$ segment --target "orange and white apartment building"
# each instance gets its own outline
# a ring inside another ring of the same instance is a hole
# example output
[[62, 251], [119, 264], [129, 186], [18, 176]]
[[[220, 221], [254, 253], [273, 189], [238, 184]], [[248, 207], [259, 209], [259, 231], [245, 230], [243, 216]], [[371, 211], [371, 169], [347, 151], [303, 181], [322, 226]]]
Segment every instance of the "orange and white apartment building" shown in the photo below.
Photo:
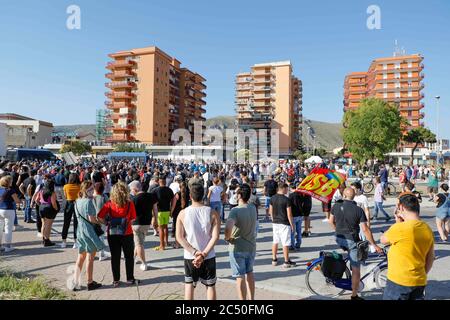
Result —
[[[302, 82], [293, 75], [293, 67], [289, 60], [288, 61], [276, 62], [252, 65], [250, 72], [240, 73], [236, 76], [236, 99], [237, 127], [242, 130], [255, 129], [267, 129], [268, 131], [274, 129], [279, 129], [279, 135], [280, 139], [279, 144], [280, 154], [289, 154], [296, 150], [301, 141], [302, 113]], [[270, 145], [270, 131], [267, 140]]]
[[425, 105], [421, 102], [424, 97], [424, 93], [422, 93], [424, 75], [423, 71], [424, 67], [422, 55], [417, 54], [406, 55], [375, 59], [367, 72], [354, 72], [347, 75], [345, 79], [344, 90], [344, 112], [358, 107], [361, 100], [370, 97], [376, 97], [397, 105], [401, 114], [409, 123], [408, 130], [424, 125], [422, 120], [425, 115], [421, 110]]
[[117, 52], [109, 55], [112, 60], [105, 67], [111, 71], [105, 75], [111, 81], [105, 84], [109, 90], [105, 93], [108, 99], [105, 103], [107, 108], [111, 111], [111, 126], [107, 127], [108, 135], [105, 141], [114, 143], [123, 142], [138, 142], [153, 145], [171, 145], [171, 136], [173, 131], [178, 128], [187, 128], [193, 135], [194, 129], [194, 121], [204, 121], [206, 89], [205, 80], [201, 75], [186, 68], [182, 68], [180, 61], [170, 56], [158, 48], [154, 46], [145, 48]]

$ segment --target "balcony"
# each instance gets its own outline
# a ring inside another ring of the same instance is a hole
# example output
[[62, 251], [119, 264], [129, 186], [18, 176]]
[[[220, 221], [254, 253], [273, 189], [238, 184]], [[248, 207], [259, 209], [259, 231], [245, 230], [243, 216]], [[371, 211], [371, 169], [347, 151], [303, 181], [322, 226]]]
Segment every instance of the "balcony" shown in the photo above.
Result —
[[268, 86], [260, 86], [258, 87], [254, 87], [254, 91], [271, 91], [272, 89], [272, 87]]
[[113, 81], [115, 82], [105, 83], [105, 86], [112, 89], [121, 88], [132, 88], [136, 86], [136, 84], [135, 82], [125, 81]]
[[135, 125], [130, 124], [128, 125], [115, 125], [111, 128], [115, 131], [130, 131], [135, 130]]
[[275, 99], [275, 95], [268, 94], [270, 95], [254, 95], [254, 100], [273, 100]]
[[136, 114], [134, 113], [125, 113], [121, 114], [119, 113], [115, 113], [111, 115], [111, 119], [113, 120], [126, 119], [134, 119], [136, 118]]
[[106, 68], [112, 70], [117, 68], [132, 67], [136, 65], [136, 62], [133, 60], [119, 60], [121, 61], [117, 61], [109, 62], [106, 67]]
[[126, 70], [126, 71], [113, 72], [105, 74], [105, 76], [106, 78], [114, 80], [115, 79], [121, 78], [136, 77], [137, 74], [134, 72], [130, 70]]
[[117, 136], [107, 137], [105, 140], [105, 142], [113, 143], [118, 142], [132, 142], [137, 140], [134, 137], [126, 135], [122, 136]]
[[276, 80], [273, 78], [263, 78], [261, 79], [255, 79], [254, 82], [255, 84], [260, 83], [270, 83]]
[[105, 93], [106, 97], [107, 97], [111, 99], [132, 99], [136, 97], [137, 96], [133, 93], [127, 93], [111, 92], [107, 92]]

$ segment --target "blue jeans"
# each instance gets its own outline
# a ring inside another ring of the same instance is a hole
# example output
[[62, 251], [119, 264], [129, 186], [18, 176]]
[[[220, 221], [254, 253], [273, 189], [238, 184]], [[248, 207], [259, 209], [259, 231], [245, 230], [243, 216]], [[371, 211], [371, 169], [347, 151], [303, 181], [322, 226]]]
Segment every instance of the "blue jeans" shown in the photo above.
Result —
[[229, 252], [230, 261], [230, 265], [232, 270], [232, 276], [235, 278], [240, 278], [244, 276], [249, 273], [253, 272], [253, 269], [256, 253], [255, 251], [251, 252]]
[[224, 211], [222, 209], [222, 203], [219, 201], [215, 202], [211, 202], [210, 205], [211, 209], [216, 211], [217, 212], [221, 215], [221, 219], [224, 220], [225, 220]]
[[24, 221], [27, 222], [32, 220], [32, 213], [31, 202], [31, 198], [29, 196], [25, 196], [26, 203], [24, 211]]
[[301, 248], [302, 238], [302, 227], [303, 217], [301, 216], [297, 217], [293, 217], [294, 230], [291, 233], [291, 247]]
[[378, 216], [378, 212], [381, 211], [381, 213], [385, 216], [387, 217], [385, 218], [390, 218], [389, 214], [384, 210], [383, 206], [383, 202], [375, 202], [375, 211], [374, 218], [377, 218]]
[[336, 243], [343, 249], [347, 251], [348, 251], [348, 255], [351, 267], [360, 268], [361, 262], [358, 260], [357, 255], [357, 246], [355, 241], [341, 237], [336, 237]]
[[418, 286], [412, 287], [402, 286], [395, 283], [387, 279], [386, 289], [385, 287], [383, 295], [383, 300], [424, 300], [424, 294], [425, 286]]

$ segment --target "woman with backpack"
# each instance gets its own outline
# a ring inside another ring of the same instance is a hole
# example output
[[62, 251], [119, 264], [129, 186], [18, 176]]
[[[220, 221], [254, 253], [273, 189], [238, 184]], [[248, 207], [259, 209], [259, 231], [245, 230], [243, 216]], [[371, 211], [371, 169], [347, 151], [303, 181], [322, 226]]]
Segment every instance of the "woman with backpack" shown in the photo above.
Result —
[[41, 232], [43, 239], [43, 243], [44, 247], [50, 247], [56, 244], [50, 240], [51, 231], [54, 220], [56, 216], [59, 211], [59, 205], [55, 191], [55, 184], [53, 180], [50, 176], [46, 176], [43, 186], [40, 190], [36, 195], [35, 203], [36, 201], [39, 206], [39, 214], [42, 220], [42, 228]]
[[111, 253], [111, 264], [113, 276], [113, 286], [116, 287], [120, 286], [120, 275], [121, 253], [123, 251], [125, 257], [126, 275], [128, 284], [133, 285], [138, 281], [134, 277], [134, 242], [132, 224], [136, 217], [136, 212], [134, 204], [130, 199], [129, 193], [127, 185], [122, 182], [119, 182], [112, 187], [110, 199], [103, 207], [97, 215], [99, 221], [107, 225], [107, 238]]
[[77, 230], [77, 247], [79, 252], [77, 260], [74, 279], [76, 280], [73, 290], [75, 291], [80, 290], [79, 278], [85, 261], [86, 261], [87, 287], [88, 291], [94, 290], [100, 288], [102, 284], [93, 281], [93, 274], [94, 260], [97, 252], [103, 249], [104, 245], [96, 231], [94, 226], [100, 224], [99, 220], [96, 217], [96, 212], [92, 198], [93, 194], [93, 187], [91, 181], [85, 181], [80, 185], [79, 197], [76, 201], [74, 208], [79, 224]]
[[[13, 251], [14, 249], [11, 244], [12, 240], [12, 233], [14, 228], [15, 210], [15, 204], [20, 204], [20, 200], [16, 192], [12, 187], [13, 178], [8, 174], [0, 179], [0, 252], [4, 251], [7, 253]], [[3, 234], [5, 234], [5, 241], [4, 246], [2, 246], [3, 240]]]

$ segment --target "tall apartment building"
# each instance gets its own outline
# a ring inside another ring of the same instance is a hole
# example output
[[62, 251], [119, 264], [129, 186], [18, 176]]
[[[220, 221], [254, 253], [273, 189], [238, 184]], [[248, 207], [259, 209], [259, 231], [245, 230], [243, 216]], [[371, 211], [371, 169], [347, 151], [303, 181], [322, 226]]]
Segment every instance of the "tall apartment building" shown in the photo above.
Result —
[[397, 105], [402, 116], [410, 122], [409, 130], [424, 125], [421, 120], [426, 115], [420, 110], [425, 107], [421, 100], [425, 97], [421, 90], [425, 87], [422, 81], [424, 78], [423, 70], [424, 68], [422, 55], [417, 54], [375, 59], [367, 72], [354, 72], [347, 75], [345, 79], [344, 90], [344, 111], [354, 109], [358, 107], [361, 100], [368, 97], [376, 97]]
[[[293, 69], [290, 61], [283, 61], [261, 64], [255, 64], [248, 73], [239, 73], [236, 77], [236, 97], [237, 127], [242, 130], [253, 129], [267, 129], [268, 131], [272, 129], [278, 129], [280, 134], [280, 139], [279, 144], [280, 150], [280, 154], [288, 154], [296, 150], [301, 141], [302, 107], [302, 82], [293, 75]], [[270, 143], [270, 135], [267, 142]]]
[[114, 60], [107, 64], [107, 69], [112, 70], [105, 75], [110, 81], [105, 85], [110, 89], [106, 94], [108, 99], [105, 103], [111, 114], [112, 125], [108, 129], [108, 142], [138, 142], [155, 145], [166, 145], [171, 144], [171, 136], [173, 131], [178, 128], [187, 128], [193, 135], [194, 121], [204, 121], [206, 89], [205, 80], [202, 76], [186, 68], [182, 68], [180, 61], [168, 55], [155, 46], [114, 53], [108, 56]]

